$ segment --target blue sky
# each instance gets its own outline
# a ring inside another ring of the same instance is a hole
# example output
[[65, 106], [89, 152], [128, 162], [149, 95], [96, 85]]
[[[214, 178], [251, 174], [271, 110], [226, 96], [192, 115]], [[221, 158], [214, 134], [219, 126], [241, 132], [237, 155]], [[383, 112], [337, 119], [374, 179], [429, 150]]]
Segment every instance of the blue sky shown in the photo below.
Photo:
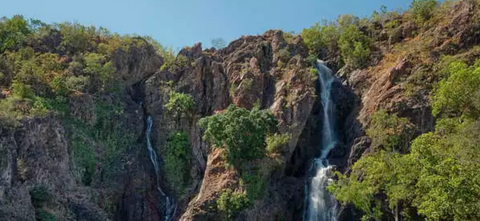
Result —
[[122, 34], [130, 34], [149, 35], [164, 45], [171, 46], [177, 50], [182, 47], [192, 45], [197, 42], [202, 42], [204, 46], [209, 46], [211, 39], [221, 37], [228, 42], [244, 35], [260, 34], [269, 29], [280, 29], [299, 32], [304, 28], [324, 19], [333, 19], [342, 14], [354, 14], [361, 17], [370, 15], [373, 10], [379, 9], [382, 4], [386, 5], [389, 9], [402, 8], [406, 9], [412, 0], [75, 0], [0, 0], [0, 15], [9, 17], [16, 14], [21, 14], [30, 18], [36, 18], [48, 23], [68, 21], [81, 23], [87, 25], [103, 26], [114, 32]]

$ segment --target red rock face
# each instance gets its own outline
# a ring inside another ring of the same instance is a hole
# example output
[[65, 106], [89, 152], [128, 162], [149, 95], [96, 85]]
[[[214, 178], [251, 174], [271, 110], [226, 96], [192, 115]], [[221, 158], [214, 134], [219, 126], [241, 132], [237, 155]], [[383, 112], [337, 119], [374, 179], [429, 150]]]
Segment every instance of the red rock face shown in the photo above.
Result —
[[[207, 50], [202, 52], [200, 44], [184, 49], [178, 53], [187, 58], [190, 65], [183, 67], [176, 74], [165, 71], [157, 73], [145, 82], [145, 101], [146, 111], [159, 123], [155, 125], [155, 129], [159, 143], [165, 142], [167, 132], [182, 129], [189, 130], [195, 166], [192, 181], [190, 196], [198, 195], [194, 198], [187, 197], [180, 205], [178, 213], [180, 220], [214, 220], [220, 218], [207, 208], [226, 186], [238, 186], [238, 177], [222, 168], [217, 164], [221, 162], [217, 151], [209, 149], [201, 140], [201, 132], [196, 125], [199, 118], [220, 112], [231, 104], [246, 108], [251, 108], [255, 105], [259, 105], [263, 108], [270, 109], [279, 120], [281, 133], [291, 133], [292, 139], [285, 153], [282, 157], [285, 161], [289, 160], [297, 146], [297, 142], [310, 115], [313, 105], [316, 101], [315, 77], [310, 72], [310, 64], [305, 63], [306, 50], [300, 38], [296, 37], [287, 41], [283, 38], [283, 31], [269, 31], [263, 35], [257, 36], [246, 36], [233, 42], [226, 48], [216, 51]], [[192, 122], [176, 121], [166, 116], [163, 106], [168, 99], [168, 89], [161, 89], [162, 82], [172, 80], [178, 91], [192, 95], [197, 105], [197, 115]], [[270, 206], [271, 213], [262, 213], [263, 220], [270, 220], [272, 213], [283, 213], [288, 203], [294, 196], [290, 195]], [[266, 199], [260, 203], [258, 208], [244, 213], [248, 220], [259, 218], [255, 211], [262, 206], [267, 206], [272, 203], [272, 199]], [[272, 190], [272, 194], [279, 198], [281, 189]]]
[[[315, 74], [310, 73], [311, 64], [306, 63], [307, 50], [299, 36], [285, 38], [282, 31], [269, 31], [262, 35], [241, 37], [222, 50], [202, 50], [200, 43], [179, 52], [188, 62], [173, 73], [167, 70], [158, 71], [164, 62], [151, 45], [134, 45], [128, 51], [118, 50], [111, 57], [126, 88], [118, 94], [122, 113], [114, 122], [135, 136], [136, 142], [121, 159], [124, 166], [120, 172], [108, 178], [100, 174], [103, 164], [96, 165], [94, 175], [100, 178], [88, 187], [79, 182], [72, 160], [73, 154], [69, 146], [69, 137], [58, 116], [50, 115], [24, 120], [19, 128], [13, 129], [0, 128], [0, 220], [35, 220], [35, 212], [29, 192], [35, 186], [42, 184], [48, 187], [54, 198], [52, 208], [57, 208], [60, 217], [88, 220], [154, 221], [163, 219], [165, 199], [157, 191], [155, 178], [148, 157], [145, 153], [145, 116], [150, 115], [155, 120], [151, 138], [160, 156], [165, 156], [165, 141], [172, 131], [188, 131], [192, 151], [190, 181], [183, 197], [179, 198], [175, 220], [221, 220], [220, 216], [210, 209], [223, 188], [240, 188], [238, 173], [226, 168], [219, 149], [212, 148], [202, 141], [202, 132], [197, 124], [200, 118], [221, 112], [231, 104], [246, 108], [257, 106], [271, 110], [278, 119], [280, 132], [291, 134], [292, 138], [279, 157], [281, 167], [269, 172], [269, 183], [265, 197], [240, 214], [238, 220], [300, 220], [303, 201], [304, 174], [309, 161], [315, 154], [321, 122], [320, 104], [317, 99], [318, 89], [315, 83]], [[477, 59], [479, 52], [462, 53], [480, 42], [477, 6], [466, 0], [457, 2], [445, 16], [447, 21], [423, 29], [399, 16], [400, 26], [389, 36], [385, 30], [375, 45], [370, 68], [339, 71], [339, 81], [334, 85], [333, 94], [341, 142], [329, 157], [341, 170], [345, 170], [368, 151], [371, 142], [364, 132], [373, 113], [380, 109], [408, 118], [419, 132], [431, 131], [435, 120], [430, 113], [428, 95], [432, 88], [425, 87], [416, 96], [405, 96], [405, 83], [419, 68], [430, 67], [444, 55], [458, 55], [468, 60]], [[93, 95], [88, 93], [76, 93], [69, 96], [69, 113], [77, 120], [91, 126], [98, 122]], [[192, 95], [196, 105], [195, 115], [188, 119], [175, 119], [167, 114], [164, 107], [172, 90]], [[94, 149], [96, 158], [105, 157], [106, 147], [92, 139], [86, 139], [85, 144]], [[61, 41], [57, 33], [44, 41], [43, 47], [32, 45], [37, 51], [47, 51], [45, 45], [55, 48]], [[340, 65], [339, 54], [328, 55], [330, 66], [334, 69]], [[161, 176], [159, 184], [168, 194], [175, 195]], [[113, 106], [113, 95], [105, 94], [100, 97], [105, 102]], [[404, 45], [405, 51], [394, 51], [394, 45]], [[1, 99], [9, 95], [8, 88], [2, 88]], [[62, 57], [62, 62], [70, 62], [72, 58]], [[389, 53], [394, 53], [395, 60], [388, 57]], [[434, 80], [423, 79], [427, 85]], [[352, 217], [342, 214], [346, 221]], [[407, 51], [409, 45], [416, 50]], [[264, 165], [274, 164], [265, 160]], [[171, 80], [173, 87], [167, 85]]]

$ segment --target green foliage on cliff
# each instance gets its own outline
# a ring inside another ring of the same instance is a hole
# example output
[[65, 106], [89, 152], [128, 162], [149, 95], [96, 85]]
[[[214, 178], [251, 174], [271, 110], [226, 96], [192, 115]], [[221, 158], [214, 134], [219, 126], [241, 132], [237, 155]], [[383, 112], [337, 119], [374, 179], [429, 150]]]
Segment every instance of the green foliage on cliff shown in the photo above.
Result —
[[353, 67], [361, 67], [365, 66], [369, 58], [370, 54], [370, 40], [365, 34], [361, 32], [358, 26], [354, 24], [347, 24], [349, 25], [340, 26], [340, 30], [341, 34], [338, 40], [338, 43], [342, 58], [347, 65], [351, 65]]
[[199, 126], [205, 130], [203, 139], [209, 142], [219, 148], [226, 148], [227, 152], [227, 158], [229, 163], [237, 166], [245, 162], [263, 157], [265, 154], [265, 139], [268, 133], [272, 132], [275, 129], [277, 122], [276, 118], [269, 112], [255, 108], [249, 111], [249, 110], [230, 105], [226, 111], [209, 117], [203, 118], [199, 121]]
[[251, 202], [254, 202], [254, 200], [260, 199], [264, 196], [265, 190], [267, 186], [267, 179], [257, 172], [244, 172], [242, 178], [242, 183], [245, 187], [248, 198]]
[[[268, 183], [268, 178], [272, 170], [271, 159], [266, 156], [266, 149], [270, 155], [278, 154], [280, 147], [285, 145], [290, 139], [289, 135], [272, 134], [276, 128], [277, 121], [273, 114], [265, 110], [260, 110], [256, 108], [249, 110], [231, 105], [224, 112], [208, 117], [201, 119], [199, 122], [200, 127], [204, 129], [204, 139], [219, 148], [226, 148], [226, 159], [228, 164], [233, 165], [241, 177], [240, 186], [244, 188], [245, 192], [238, 199], [229, 192], [224, 193], [218, 201], [223, 203], [219, 208], [226, 213], [228, 217], [232, 218], [238, 212], [248, 206], [248, 202], [253, 202], [263, 197]], [[226, 206], [225, 200], [230, 199], [241, 202], [230, 202], [234, 208]]]
[[438, 7], [439, 3], [435, 0], [413, 0], [410, 8], [411, 12], [415, 19], [418, 24], [422, 24], [426, 21], [433, 17], [436, 8]]
[[159, 69], [162, 70], [167, 70], [171, 73], [175, 73], [179, 71], [190, 64], [188, 59], [186, 56], [182, 55], [177, 55], [176, 57], [171, 49], [170, 48], [168, 52], [167, 50], [164, 54], [167, 55], [163, 57], [165, 57], [164, 65]]
[[289, 134], [280, 134], [276, 133], [278, 134], [269, 135], [267, 136], [266, 141], [267, 146], [266, 148], [268, 153], [277, 153], [282, 151], [281, 148], [286, 145], [288, 144], [288, 143], [291, 139], [291, 135]]
[[217, 209], [225, 216], [226, 220], [234, 220], [238, 213], [243, 210], [249, 206], [249, 201], [247, 195], [243, 193], [235, 192], [234, 192], [230, 189], [225, 189], [220, 195], [216, 202]]
[[0, 52], [2, 53], [7, 50], [22, 47], [26, 40], [28, 35], [31, 33], [31, 27], [28, 21], [27, 21], [20, 15], [16, 15], [9, 19], [4, 17], [0, 19]]
[[305, 43], [309, 50], [310, 54], [314, 55], [317, 57], [322, 57], [326, 56], [328, 52], [333, 52], [338, 50], [338, 46], [337, 42], [339, 37], [339, 33], [336, 26], [332, 24], [328, 25], [325, 21], [323, 25], [316, 23], [312, 27], [302, 30], [301, 35]]
[[462, 114], [471, 118], [476, 118], [480, 116], [480, 106], [479, 102], [480, 92], [480, 59], [478, 59], [473, 66], [469, 66], [465, 63], [461, 62], [455, 62], [451, 63], [448, 69], [449, 76], [445, 78], [441, 81], [439, 86], [435, 91], [433, 99], [433, 114], [436, 115], [442, 114], [445, 116], [460, 116]]
[[107, 62], [105, 56], [95, 53], [89, 53], [84, 56], [84, 58], [85, 68], [83, 69], [84, 73], [91, 75], [96, 76], [101, 80], [103, 87], [102, 89], [105, 90], [113, 80], [113, 76], [116, 71], [116, 70], [113, 66], [113, 62]]
[[306, 45], [309, 49], [310, 54], [314, 55], [317, 57], [324, 58], [330, 54], [340, 54], [343, 62], [348, 65], [355, 68], [364, 66], [368, 60], [371, 52], [370, 49], [372, 40], [365, 33], [360, 30], [360, 19], [352, 15], [343, 15], [334, 22], [328, 22], [324, 21], [322, 26], [318, 23], [313, 26], [302, 31], [301, 35]]
[[195, 108], [195, 103], [193, 98], [191, 95], [182, 93], [175, 92], [171, 92], [169, 96], [169, 100], [168, 101], [164, 106], [169, 113], [175, 118], [178, 118], [191, 116]]
[[184, 132], [175, 133], [167, 140], [166, 149], [165, 165], [164, 167], [167, 179], [170, 185], [178, 194], [182, 194], [189, 180], [190, 174], [189, 174], [191, 166], [190, 162], [191, 154], [191, 149], [188, 134]]
[[123, 173], [123, 169], [127, 150], [133, 146], [135, 142], [135, 138], [128, 129], [122, 128], [121, 124], [118, 120], [123, 113], [123, 107], [119, 105], [115, 100], [111, 103], [100, 100], [95, 100], [95, 110], [96, 120], [92, 126], [76, 119], [69, 115], [64, 116], [62, 124], [67, 133], [69, 145], [69, 151], [73, 164], [72, 171], [76, 177], [85, 185], [96, 185], [100, 180], [109, 179]]
[[407, 149], [412, 136], [413, 131], [413, 127], [407, 118], [400, 118], [395, 114], [389, 115], [385, 110], [381, 110], [376, 112], [372, 115], [370, 124], [366, 131], [367, 135], [372, 139], [371, 147], [375, 148], [382, 147], [387, 150], [394, 151], [399, 151]]
[[[358, 208], [365, 212], [367, 217], [380, 221], [380, 217], [372, 208], [389, 208], [392, 213], [405, 217], [417, 213], [427, 219], [436, 221], [445, 220], [480, 220], [479, 204], [480, 190], [480, 176], [477, 170], [480, 166], [480, 153], [477, 149], [480, 145], [480, 118], [476, 101], [480, 99], [478, 74], [478, 61], [471, 66], [457, 62], [452, 62], [447, 74], [432, 95], [434, 114], [442, 113], [442, 117], [437, 122], [435, 131], [421, 135], [412, 142], [409, 153], [402, 155], [395, 152], [385, 151], [375, 151], [362, 158], [354, 165], [350, 174], [346, 175], [339, 174], [339, 180], [329, 188], [342, 203], [353, 203]], [[382, 195], [387, 197], [387, 201], [380, 201]], [[389, 139], [382, 141], [388, 143]]]

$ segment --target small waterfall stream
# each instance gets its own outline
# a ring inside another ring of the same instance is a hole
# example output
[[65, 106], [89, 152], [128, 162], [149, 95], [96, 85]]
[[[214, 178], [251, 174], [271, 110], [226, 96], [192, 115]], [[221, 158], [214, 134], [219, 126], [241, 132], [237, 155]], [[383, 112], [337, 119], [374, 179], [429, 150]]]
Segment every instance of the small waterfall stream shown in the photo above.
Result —
[[174, 217], [176, 210], [176, 206], [174, 200], [163, 192], [160, 186], [159, 181], [159, 163], [158, 158], [156, 153], [153, 149], [150, 138], [153, 124], [153, 119], [150, 115], [147, 118], [147, 126], [146, 135], [147, 147], [148, 155], [153, 166], [155, 171], [157, 188], [161, 195], [165, 197], [166, 199], [165, 211], [164, 220], [168, 221]]
[[315, 173], [309, 180], [306, 186], [306, 193], [305, 206], [303, 218], [304, 221], [337, 221], [338, 205], [335, 199], [326, 189], [331, 181], [331, 177], [332, 167], [329, 163], [327, 158], [329, 153], [335, 146], [337, 142], [337, 138], [335, 133], [332, 104], [330, 96], [332, 83], [334, 82], [335, 78], [330, 70], [323, 61], [318, 60], [316, 66], [318, 72], [319, 80], [321, 87], [321, 100], [323, 108], [323, 122], [322, 133], [321, 154], [319, 158], [314, 159], [311, 170]]

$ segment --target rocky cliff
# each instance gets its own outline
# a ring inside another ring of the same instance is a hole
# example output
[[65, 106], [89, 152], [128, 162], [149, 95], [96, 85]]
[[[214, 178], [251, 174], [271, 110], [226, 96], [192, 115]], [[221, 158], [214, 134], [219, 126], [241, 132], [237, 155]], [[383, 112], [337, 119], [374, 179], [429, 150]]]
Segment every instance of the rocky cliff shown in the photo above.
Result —
[[[99, 46], [107, 41], [99, 37], [92, 40], [96, 53], [105, 53], [108, 61], [101, 61], [101, 73], [106, 72], [108, 62], [114, 70], [116, 88], [111, 90], [106, 82], [89, 74], [88, 58], [77, 59], [78, 55], [60, 44], [62, 36], [53, 30], [48, 37], [37, 37], [23, 44], [37, 54], [50, 52], [66, 74], [76, 80], [87, 76], [93, 86], [69, 91], [61, 108], [51, 108], [44, 114], [34, 116], [23, 110], [17, 125], [0, 127], [0, 220], [46, 220], [53, 215], [58, 220], [144, 220], [151, 221], [164, 220], [167, 204], [166, 197], [157, 188], [175, 200], [176, 209], [172, 220], [222, 220], [215, 208], [215, 203], [225, 188], [243, 190], [239, 172], [226, 164], [223, 149], [214, 148], [203, 141], [203, 132], [198, 125], [199, 119], [222, 112], [231, 104], [248, 109], [255, 107], [270, 110], [278, 120], [278, 133], [289, 135], [289, 140], [273, 158], [266, 157], [251, 163], [259, 166], [267, 181], [264, 195], [236, 216], [236, 220], [302, 220], [306, 176], [311, 162], [319, 153], [322, 115], [317, 74], [312, 68], [311, 57], [302, 37], [271, 29], [262, 35], [241, 37], [222, 49], [203, 49], [200, 44], [182, 49], [174, 61], [165, 67], [165, 60], [151, 43], [141, 38], [120, 42], [109, 39], [113, 49]], [[328, 157], [340, 172], [348, 172], [356, 161], [373, 150], [370, 139], [365, 132], [374, 113], [381, 109], [408, 119], [414, 128], [408, 139], [433, 130], [436, 118], [431, 114], [429, 95], [438, 79], [433, 73], [440, 71], [439, 63], [443, 56], [449, 55], [471, 63], [480, 53], [474, 46], [479, 44], [478, 24], [479, 6], [474, 1], [457, 1], [445, 12], [441, 23], [419, 26], [404, 14], [394, 18], [398, 25], [393, 29], [377, 24], [371, 32], [375, 37], [369, 62], [361, 68], [342, 66], [336, 51], [323, 57], [337, 73], [338, 80], [333, 83], [332, 96], [340, 142]], [[148, 155], [146, 144], [146, 120], [149, 115], [153, 118], [152, 143], [163, 167], [170, 137], [177, 132], [187, 132], [189, 147], [187, 183], [181, 192], [168, 181], [162, 168], [158, 181]], [[15, 69], [8, 65], [9, 54], [5, 51], [0, 60], [2, 91], [1, 100], [6, 103], [14, 86]], [[195, 105], [188, 115], [173, 115], [165, 107], [174, 92], [190, 95]], [[58, 85], [49, 90], [34, 86], [42, 81], [29, 82], [38, 97], [61, 93]], [[348, 205], [340, 215], [340, 220], [358, 220], [360, 212]], [[15, 102], [16, 110], [35, 107], [33, 98]], [[82, 53], [94, 53], [88, 46]], [[23, 57], [29, 57], [28, 52], [21, 51]], [[400, 152], [409, 152], [407, 147]], [[85, 63], [81, 69], [78, 63]]]

